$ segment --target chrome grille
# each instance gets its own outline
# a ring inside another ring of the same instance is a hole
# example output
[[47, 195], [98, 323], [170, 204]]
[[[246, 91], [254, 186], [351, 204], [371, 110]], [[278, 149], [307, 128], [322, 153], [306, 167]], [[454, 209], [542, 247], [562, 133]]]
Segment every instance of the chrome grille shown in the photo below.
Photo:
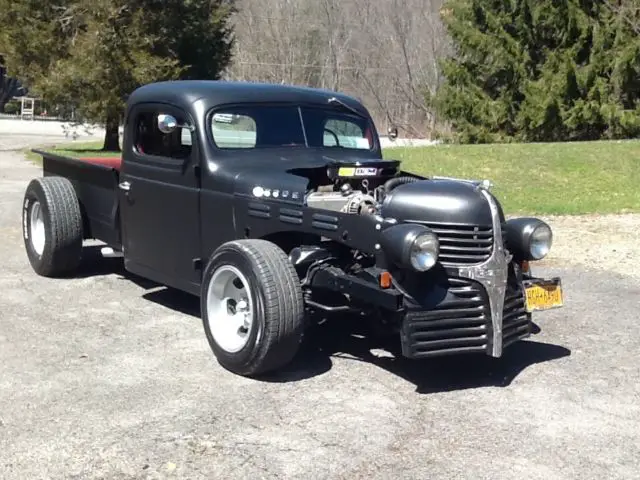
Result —
[[433, 230], [439, 238], [440, 246], [440, 262], [445, 265], [470, 265], [482, 263], [489, 259], [493, 248], [493, 229], [491, 225], [473, 225], [453, 224], [431, 223], [421, 222], [421, 224]]
[[[423, 358], [462, 353], [485, 353], [490, 350], [492, 341], [491, 334], [490, 308], [482, 284], [466, 279], [449, 277], [446, 297], [436, 306], [423, 310], [408, 310], [402, 326], [403, 353], [410, 358]], [[503, 348], [531, 335], [530, 316], [525, 312], [523, 290], [512, 277], [507, 288], [503, 312], [503, 328], [501, 338]]]
[[520, 288], [514, 288], [514, 286], [510, 286], [506, 293], [503, 314], [503, 348], [523, 338], [528, 337], [531, 333], [531, 324], [525, 308], [524, 291]]
[[445, 354], [460, 353], [483, 352], [487, 347], [488, 339], [487, 332], [488, 314], [487, 307], [479, 283], [450, 277], [447, 299], [432, 310], [409, 310], [406, 316], [403, 333], [406, 339], [404, 346], [407, 350], [405, 354], [411, 357], [420, 357], [437, 356]]

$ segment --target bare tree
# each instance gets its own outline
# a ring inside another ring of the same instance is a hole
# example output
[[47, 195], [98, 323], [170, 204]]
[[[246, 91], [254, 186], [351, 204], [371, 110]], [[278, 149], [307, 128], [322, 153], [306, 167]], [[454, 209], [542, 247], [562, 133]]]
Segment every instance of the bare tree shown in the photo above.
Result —
[[438, 13], [443, 0], [321, 0], [314, 2], [303, 0], [240, 0], [234, 22], [236, 37], [235, 60], [226, 78], [306, 85], [343, 91], [358, 97], [369, 107], [376, 122], [384, 128], [391, 122], [405, 128], [406, 134], [417, 136], [431, 136], [437, 121], [424, 98], [427, 92], [433, 93], [443, 79], [437, 60], [450, 53], [450, 44]]

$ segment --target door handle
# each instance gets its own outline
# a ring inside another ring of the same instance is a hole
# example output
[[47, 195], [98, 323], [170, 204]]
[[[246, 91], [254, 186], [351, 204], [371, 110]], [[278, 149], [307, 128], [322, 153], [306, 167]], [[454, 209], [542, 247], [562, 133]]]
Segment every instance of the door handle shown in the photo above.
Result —
[[127, 192], [130, 190], [131, 184], [128, 182], [127, 181], [119, 183], [118, 187], [122, 190], [126, 192]]

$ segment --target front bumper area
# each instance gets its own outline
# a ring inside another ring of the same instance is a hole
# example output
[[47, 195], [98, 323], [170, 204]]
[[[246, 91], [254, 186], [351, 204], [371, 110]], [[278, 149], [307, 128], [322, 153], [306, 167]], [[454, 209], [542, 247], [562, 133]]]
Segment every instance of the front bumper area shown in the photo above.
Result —
[[[447, 285], [439, 287], [438, 301], [428, 308], [408, 305], [402, 321], [401, 330], [401, 338], [402, 352], [405, 357], [417, 359], [464, 353], [485, 353], [489, 355], [531, 335], [532, 331], [531, 315], [525, 311], [524, 288], [512, 270], [508, 279], [502, 312], [502, 329], [499, 335], [494, 335], [489, 295], [481, 283], [466, 278], [450, 277]], [[494, 341], [500, 341], [500, 346], [494, 345]]]

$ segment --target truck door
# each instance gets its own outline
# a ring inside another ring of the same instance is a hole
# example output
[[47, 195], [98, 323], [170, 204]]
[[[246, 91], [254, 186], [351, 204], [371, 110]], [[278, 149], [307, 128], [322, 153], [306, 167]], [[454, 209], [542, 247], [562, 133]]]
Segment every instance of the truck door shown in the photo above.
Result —
[[180, 125], [194, 123], [183, 110], [163, 104], [142, 104], [131, 110], [127, 123], [119, 188], [125, 268], [129, 271], [162, 284], [197, 294], [200, 281], [199, 272], [194, 267], [193, 259], [200, 256], [199, 207], [199, 179], [196, 167], [199, 163], [198, 145], [194, 134], [188, 129], [179, 127], [172, 133], [163, 133], [159, 130], [157, 120], [160, 113], [174, 116]]

